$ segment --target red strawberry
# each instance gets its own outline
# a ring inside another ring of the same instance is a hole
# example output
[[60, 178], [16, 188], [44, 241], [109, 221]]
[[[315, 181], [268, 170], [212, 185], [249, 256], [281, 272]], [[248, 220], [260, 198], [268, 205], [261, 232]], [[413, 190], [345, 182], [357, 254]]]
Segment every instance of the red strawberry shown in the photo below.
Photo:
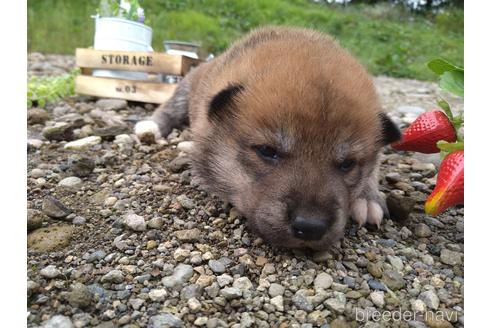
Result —
[[426, 213], [432, 215], [438, 215], [448, 208], [455, 205], [464, 203], [464, 150], [459, 150], [447, 155], [442, 162], [439, 171], [435, 188], [426, 201], [424, 208]]
[[393, 148], [398, 150], [415, 151], [423, 153], [436, 153], [440, 152], [439, 148], [435, 145], [438, 141], [442, 140], [450, 142], [455, 142], [457, 138], [455, 129], [445, 114], [441, 111], [433, 111], [421, 114], [416, 119], [403, 133], [401, 140], [392, 144]]

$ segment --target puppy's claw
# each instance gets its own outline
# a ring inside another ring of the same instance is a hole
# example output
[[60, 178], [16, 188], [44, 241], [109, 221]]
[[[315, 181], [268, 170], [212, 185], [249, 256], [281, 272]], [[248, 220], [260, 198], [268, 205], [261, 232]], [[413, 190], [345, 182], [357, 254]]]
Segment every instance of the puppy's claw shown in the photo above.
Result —
[[351, 207], [351, 216], [354, 221], [358, 223], [359, 228], [368, 223], [377, 225], [379, 228], [384, 216], [384, 210], [378, 202], [370, 200], [366, 200], [365, 198], [357, 198]]
[[161, 135], [160, 133], [159, 126], [154, 121], [148, 120], [138, 122], [135, 126], [135, 133], [141, 142], [150, 144], [154, 143], [159, 139], [161, 139]]
[[367, 222], [371, 224], [376, 224], [379, 230], [379, 228], [382, 221], [383, 220], [384, 212], [380, 205], [377, 202], [373, 201], [369, 201], [367, 207]]
[[351, 208], [351, 215], [353, 220], [358, 223], [360, 229], [366, 222], [368, 213], [367, 206], [367, 200], [363, 198], [359, 198], [357, 199], [356, 199]]

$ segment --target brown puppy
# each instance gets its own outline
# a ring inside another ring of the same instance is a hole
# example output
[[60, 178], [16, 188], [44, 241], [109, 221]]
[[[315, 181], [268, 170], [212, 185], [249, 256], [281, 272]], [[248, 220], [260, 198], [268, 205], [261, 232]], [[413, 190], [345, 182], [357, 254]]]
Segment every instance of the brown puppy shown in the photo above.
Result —
[[359, 63], [328, 36], [311, 30], [295, 28], [268, 27], [256, 30], [235, 44], [219, 57], [196, 68], [183, 79], [173, 97], [155, 112], [151, 121], [138, 122], [136, 132], [140, 138], [166, 136], [172, 128], [190, 122], [194, 140], [192, 155], [194, 171], [212, 191], [231, 203], [246, 217], [250, 228], [266, 240], [279, 246], [323, 249], [341, 238], [349, 215], [362, 226], [367, 222], [379, 225], [386, 210], [385, 202], [378, 190], [378, 155], [382, 146], [400, 138], [400, 131], [382, 112], [370, 77]]

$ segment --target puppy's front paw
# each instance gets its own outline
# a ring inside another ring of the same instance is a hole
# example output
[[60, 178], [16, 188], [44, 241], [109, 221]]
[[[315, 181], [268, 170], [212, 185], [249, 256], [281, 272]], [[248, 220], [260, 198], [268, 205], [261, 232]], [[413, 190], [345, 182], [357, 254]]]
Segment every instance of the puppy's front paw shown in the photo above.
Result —
[[141, 142], [149, 144], [155, 143], [156, 141], [162, 137], [160, 132], [159, 127], [154, 121], [148, 120], [143, 120], [145, 121], [141, 121], [136, 124], [134, 129], [135, 133]]
[[354, 201], [351, 207], [351, 215], [353, 220], [358, 223], [359, 227], [361, 227], [367, 223], [377, 225], [378, 229], [383, 219], [386, 207], [381, 205], [379, 201], [372, 199], [359, 198]]

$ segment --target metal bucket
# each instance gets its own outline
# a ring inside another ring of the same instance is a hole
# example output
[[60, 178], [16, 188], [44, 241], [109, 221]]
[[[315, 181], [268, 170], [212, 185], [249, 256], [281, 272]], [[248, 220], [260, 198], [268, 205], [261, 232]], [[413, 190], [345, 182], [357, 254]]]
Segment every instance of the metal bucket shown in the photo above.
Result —
[[[151, 46], [152, 38], [152, 29], [144, 24], [124, 19], [107, 17], [99, 18], [95, 18], [95, 26], [94, 49], [99, 50], [139, 51], [153, 51]], [[109, 70], [93, 70], [93, 76], [104, 77], [138, 80], [148, 80], [148, 74], [140, 72], [121, 71]]]
[[196, 59], [198, 59], [198, 53], [200, 46], [200, 45], [193, 43], [179, 41], [175, 41], [167, 40], [163, 42], [166, 53], [172, 55], [181, 55], [189, 57]]
[[[166, 53], [170, 55], [177, 55], [190, 57], [195, 59], [199, 59], [198, 52], [200, 48], [200, 45], [193, 43], [178, 41], [166, 40], [163, 42], [164, 48]], [[172, 75], [162, 75], [162, 74], [158, 76], [160, 80], [166, 83], [178, 83], [183, 77]]]

